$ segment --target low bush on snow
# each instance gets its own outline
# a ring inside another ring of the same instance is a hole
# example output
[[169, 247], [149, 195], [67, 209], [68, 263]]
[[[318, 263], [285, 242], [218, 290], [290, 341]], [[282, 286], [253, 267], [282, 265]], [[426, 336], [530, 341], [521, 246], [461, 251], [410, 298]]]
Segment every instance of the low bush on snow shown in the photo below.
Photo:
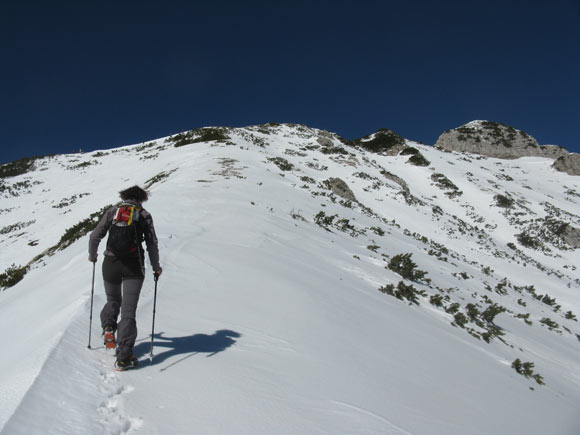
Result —
[[379, 288], [379, 291], [390, 295], [395, 297], [400, 300], [405, 300], [409, 301], [409, 304], [414, 304], [419, 305], [419, 301], [418, 296], [426, 296], [426, 293], [424, 291], [418, 290], [412, 285], [407, 285], [401, 280], [396, 287], [392, 284], [388, 284], [385, 286]]
[[534, 362], [523, 362], [519, 359], [514, 360], [512, 364], [512, 368], [514, 368], [517, 373], [526, 377], [527, 378], [532, 378], [540, 385], [545, 385], [543, 378], [540, 374], [534, 374]]
[[0, 274], [0, 289], [5, 289], [11, 287], [15, 285], [22, 280], [24, 276], [28, 270], [28, 266], [21, 267], [14, 264], [8, 268], [4, 273]]
[[413, 262], [411, 258], [413, 254], [408, 253], [406, 254], [399, 254], [394, 256], [390, 261], [387, 267], [394, 272], [402, 276], [403, 278], [408, 279], [415, 281], [421, 280], [427, 273], [427, 272], [421, 270], [417, 270], [417, 264]]

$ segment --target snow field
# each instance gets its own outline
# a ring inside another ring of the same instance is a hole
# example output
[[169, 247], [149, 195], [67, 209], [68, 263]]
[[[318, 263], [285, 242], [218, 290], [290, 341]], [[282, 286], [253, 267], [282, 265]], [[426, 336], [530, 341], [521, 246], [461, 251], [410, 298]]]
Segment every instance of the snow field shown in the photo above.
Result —
[[[418, 307], [379, 292], [377, 287], [403, 279], [386, 268], [389, 256], [413, 251], [413, 259], [440, 288], [454, 288], [453, 301], [480, 301], [473, 293], [483, 294], [515, 311], [519, 294], [500, 296], [482, 289], [487, 280], [493, 288], [503, 276], [518, 285], [534, 284], [539, 293], [555, 296], [566, 312], [580, 306], [577, 288], [567, 289], [566, 280], [492, 255], [466, 235], [450, 239], [444, 229], [453, 214], [470, 223], [464, 203], [469, 203], [484, 220], [498, 225], [491, 235], [499, 245], [513, 240], [513, 229], [498, 209], [491, 206], [496, 190], [485, 180], [493, 178], [502, 188], [516, 189], [490, 174], [497, 173], [495, 158], [468, 163], [457, 156], [418, 146], [438, 173], [445, 173], [465, 194], [453, 201], [429, 181], [434, 170], [407, 165], [405, 157], [370, 156], [377, 164], [364, 163], [364, 152], [356, 151], [357, 168], [310, 149], [305, 156], [285, 154], [313, 141], [296, 135], [292, 127], [282, 126], [263, 149], [234, 136], [235, 146], [214, 146], [202, 143], [159, 151], [159, 158], [139, 160], [145, 153], [120, 152], [99, 158], [100, 165], [89, 166], [83, 173], [67, 173], [53, 161], [38, 175], [56, 199], [90, 191], [68, 214], [52, 207], [48, 195], [36, 205], [37, 222], [27, 229], [40, 243], [29, 248], [26, 238], [10, 241], [10, 257], [3, 248], [2, 264], [24, 264], [37, 251], [53, 245], [67, 228], [115, 199], [115, 192], [128, 185], [145, 182], [161, 172], [174, 172], [151, 188], [151, 200], [144, 206], [152, 213], [159, 238], [164, 273], [159, 282], [153, 365], [148, 363], [154, 285], [149, 267], [138, 310], [139, 338], [135, 349], [143, 365], [138, 371], [119, 373], [112, 371], [113, 358], [100, 344], [98, 313], [104, 301], [101, 276], [97, 268], [92, 340], [95, 348], [87, 350], [91, 265], [86, 259], [87, 237], [45, 260], [46, 266], [33, 269], [19, 285], [0, 294], [0, 326], [15, 333], [1, 339], [14, 350], [0, 359], [0, 426], [3, 434], [157, 433], [285, 433], [438, 434], [539, 433], [575, 434], [580, 426], [576, 410], [580, 399], [579, 352], [576, 337], [565, 332], [558, 335], [537, 323], [546, 314], [556, 318], [549, 306], [526, 298], [534, 324], [533, 328], [505, 313], [496, 317], [508, 345], [496, 340], [488, 344], [449, 324], [454, 318], [422, 298]], [[543, 209], [536, 204], [552, 194], [554, 203], [574, 214], [574, 205], [561, 198], [561, 184], [580, 184], [548, 170], [544, 159], [521, 159], [508, 164], [522, 168], [523, 181], [510, 172], [517, 185], [529, 183], [533, 190], [521, 189], [537, 212]], [[400, 228], [313, 194], [318, 187], [303, 188], [303, 175], [322, 181], [331, 176], [345, 179], [359, 200]], [[412, 194], [429, 204], [425, 207], [407, 205], [390, 180], [378, 190], [364, 191], [369, 183], [352, 174], [361, 171], [380, 177], [379, 166], [405, 179]], [[346, 219], [365, 234], [353, 237], [332, 227], [329, 232], [312, 222], [319, 211]], [[422, 243], [402, 233], [405, 228], [445, 245], [457, 256], [444, 263], [427, 254]], [[516, 373], [510, 366], [515, 357], [534, 362], [548, 385], [540, 386]], [[565, 251], [559, 259], [528, 252], [553, 269], [577, 261], [577, 251]], [[283, 172], [266, 158], [285, 157], [297, 169]], [[440, 205], [446, 214], [440, 222], [432, 220], [431, 205]], [[524, 171], [544, 174], [553, 183], [534, 181]], [[313, 161], [330, 168], [319, 172], [304, 164]], [[431, 295], [438, 291], [421, 282], [413, 284]], [[24, 209], [23, 198], [14, 198], [9, 205]], [[469, 170], [478, 181], [477, 187], [464, 178]], [[386, 232], [382, 237], [368, 230], [378, 225]], [[496, 271], [490, 276], [481, 272], [481, 263]], [[463, 281], [450, 274], [464, 272], [472, 277]], [[576, 323], [557, 320], [578, 333]], [[379, 247], [375, 253], [366, 247], [374, 242]], [[462, 255], [480, 264], [469, 264]], [[577, 279], [578, 271], [566, 271]]]

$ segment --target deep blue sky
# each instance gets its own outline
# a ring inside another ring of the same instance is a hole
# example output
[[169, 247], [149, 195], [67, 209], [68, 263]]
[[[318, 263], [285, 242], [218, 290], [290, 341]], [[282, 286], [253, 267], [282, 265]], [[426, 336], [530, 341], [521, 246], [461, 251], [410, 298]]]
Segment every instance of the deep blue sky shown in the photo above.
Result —
[[409, 138], [433, 144], [443, 131], [477, 118], [500, 121], [526, 131], [543, 144], [555, 144], [580, 152], [580, 2], [576, 1], [358, 1], [227, 2], [109, 1], [34, 2], [13, 0], [0, 2], [0, 163], [28, 156], [106, 148], [139, 142], [194, 128], [212, 125], [242, 126], [270, 122], [295, 122], [333, 131], [351, 139], [388, 127]]

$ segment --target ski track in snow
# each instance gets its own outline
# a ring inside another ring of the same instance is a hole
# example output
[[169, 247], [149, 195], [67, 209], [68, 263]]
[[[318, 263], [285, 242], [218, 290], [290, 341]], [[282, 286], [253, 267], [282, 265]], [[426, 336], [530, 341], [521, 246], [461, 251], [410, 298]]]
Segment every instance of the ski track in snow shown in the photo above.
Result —
[[359, 413], [377, 420], [385, 424], [385, 426], [383, 434], [394, 435], [415, 435], [412, 433], [407, 431], [396, 425], [384, 418], [372, 412], [354, 405], [338, 401], [332, 400], [329, 402], [339, 407], [345, 408], [355, 413]]

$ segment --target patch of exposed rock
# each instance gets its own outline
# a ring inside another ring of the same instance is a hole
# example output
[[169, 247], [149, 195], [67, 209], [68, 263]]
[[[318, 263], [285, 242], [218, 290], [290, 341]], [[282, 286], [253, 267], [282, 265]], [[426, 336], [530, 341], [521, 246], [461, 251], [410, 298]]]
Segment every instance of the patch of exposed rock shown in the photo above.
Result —
[[335, 145], [334, 144], [330, 137], [321, 135], [317, 138], [318, 145], [319, 144], [324, 147], [332, 147]]
[[565, 243], [576, 249], [580, 247], [580, 230], [569, 225], [567, 225], [563, 230], [561, 236]]
[[410, 192], [407, 184], [402, 178], [383, 169], [382, 168], [381, 173], [385, 178], [386, 178], [398, 184], [402, 188], [404, 192], [408, 194]]
[[324, 182], [327, 186], [332, 192], [341, 197], [349, 201], [358, 202], [354, 194], [345, 181], [339, 178], [330, 178]]
[[571, 153], [564, 156], [559, 157], [552, 166], [555, 169], [559, 171], [564, 172], [570, 175], [580, 175], [580, 154], [575, 153]]
[[502, 123], [486, 121], [473, 121], [460, 127], [445, 131], [438, 139], [435, 146], [446, 151], [466, 152], [491, 157], [507, 159], [514, 159], [522, 157], [536, 156], [556, 159], [569, 153], [564, 148], [552, 145], [540, 146], [535, 138], [523, 131]]

